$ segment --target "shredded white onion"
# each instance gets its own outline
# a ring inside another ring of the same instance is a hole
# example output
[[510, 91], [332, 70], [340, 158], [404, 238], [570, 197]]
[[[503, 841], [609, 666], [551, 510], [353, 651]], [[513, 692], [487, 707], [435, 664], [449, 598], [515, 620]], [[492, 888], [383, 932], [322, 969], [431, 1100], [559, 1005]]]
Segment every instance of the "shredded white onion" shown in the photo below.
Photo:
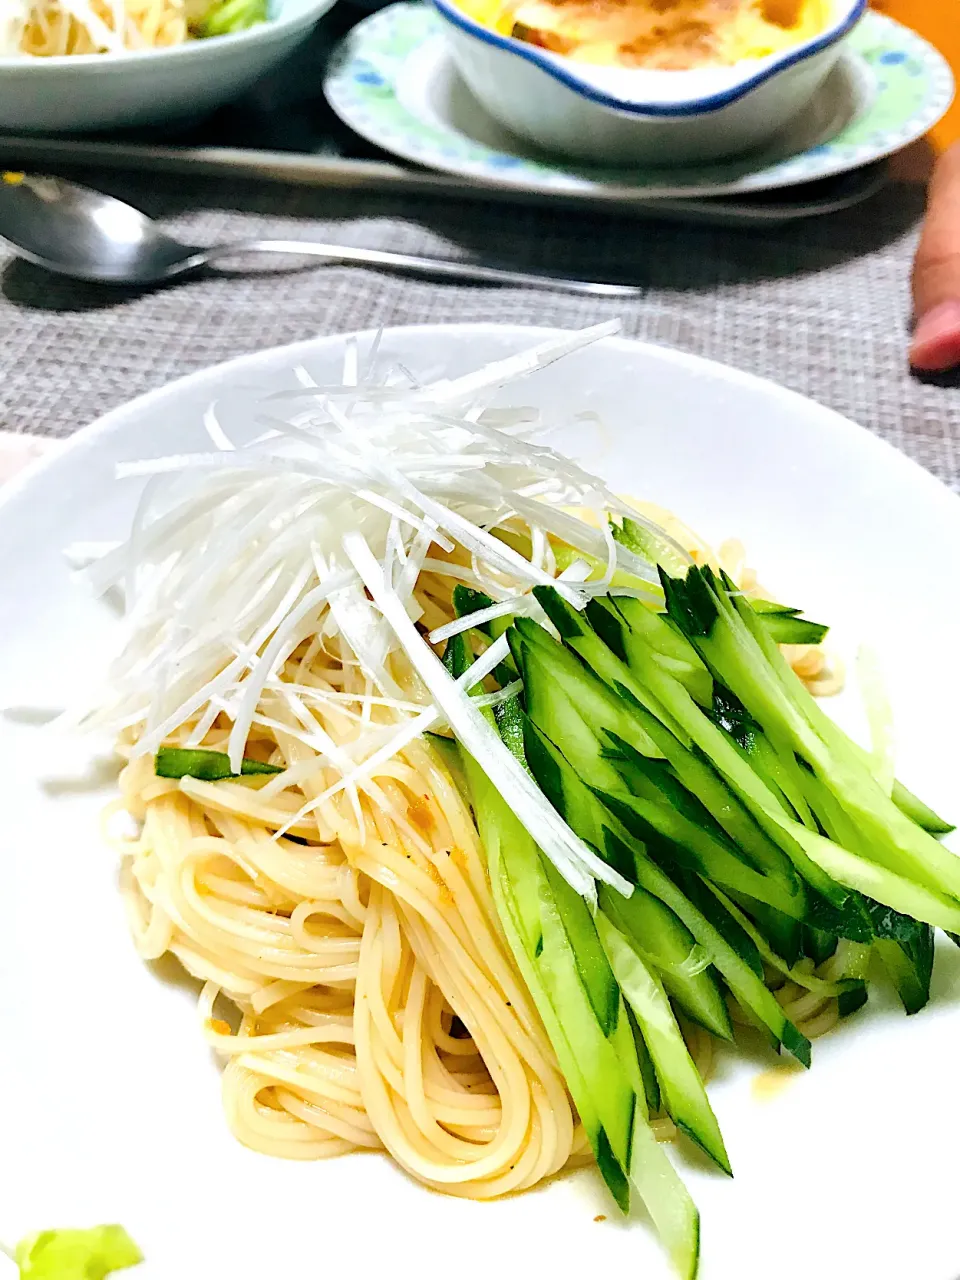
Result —
[[[347, 342], [340, 386], [297, 365], [288, 388], [268, 391], [241, 422], [231, 421], [224, 401], [197, 418], [198, 451], [123, 462], [118, 477], [147, 477], [130, 538], [123, 546], [77, 547], [76, 563], [100, 556], [84, 572], [95, 591], [124, 589], [124, 641], [97, 705], [77, 718], [91, 730], [139, 727], [137, 751], [152, 754], [167, 737], [185, 728], [189, 742], [201, 742], [220, 715], [230, 721], [229, 756], [238, 771], [252, 725], [273, 722], [320, 751], [342, 776], [304, 814], [344, 790], [359, 813], [359, 785], [371, 796], [370, 772], [431, 726], [449, 725], [484, 768], [560, 873], [587, 899], [595, 899], [595, 878], [628, 893], [631, 887], [570, 830], [498, 737], [482, 710], [508, 697], [515, 687], [469, 698], [468, 691], [508, 654], [505, 636], [479, 656], [466, 683], [451, 678], [416, 627], [425, 607], [417, 593], [424, 572], [481, 588], [495, 601], [489, 609], [433, 629], [433, 643], [515, 611], [543, 619], [531, 588], [552, 583], [578, 609], [625, 572], [634, 578], [615, 590], [648, 597], [657, 591], [655, 570], [609, 535], [570, 514], [570, 508], [617, 512], [622, 505], [599, 479], [532, 437], [548, 426], [535, 409], [491, 407], [490, 400], [505, 385], [617, 330], [612, 322], [553, 339], [457, 378], [418, 378], [398, 365], [378, 372], [380, 335], [365, 354], [356, 339]], [[346, 748], [332, 741], [321, 723], [322, 709], [338, 702], [338, 694], [293, 685], [279, 676], [286, 659], [312, 637], [360, 671], [367, 693], [342, 710], [357, 733]], [[552, 539], [561, 539], [581, 555], [558, 577]], [[523, 534], [519, 551], [495, 533], [508, 519]], [[250, 439], [250, 424], [266, 423], [267, 431]], [[286, 785], [280, 775], [268, 784], [275, 791]]]

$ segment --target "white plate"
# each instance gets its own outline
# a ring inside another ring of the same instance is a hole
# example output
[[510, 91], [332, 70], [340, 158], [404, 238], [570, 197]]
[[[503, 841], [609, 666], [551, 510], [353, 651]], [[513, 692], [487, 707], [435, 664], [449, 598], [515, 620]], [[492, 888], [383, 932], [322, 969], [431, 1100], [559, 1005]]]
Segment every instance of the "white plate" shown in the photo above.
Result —
[[[121, 1221], [141, 1244], [149, 1260], [135, 1280], [265, 1280], [269, 1277], [558, 1277], [605, 1274], [667, 1280], [667, 1269], [643, 1219], [621, 1224], [592, 1171], [562, 1178], [537, 1192], [489, 1205], [446, 1199], [408, 1181], [380, 1155], [358, 1155], [318, 1164], [284, 1163], [236, 1146], [221, 1116], [216, 1067], [201, 1039], [190, 991], [141, 965], [129, 940], [116, 890], [113, 855], [101, 846], [96, 817], [111, 788], [104, 774], [44, 785], [52, 744], [22, 717], [0, 719], [0, 961], [4, 1047], [0, 1060], [4, 1165], [2, 1231], [7, 1239], [41, 1226]], [[960, 599], [952, 580], [960, 554], [960, 501], [878, 439], [833, 413], [769, 383], [678, 353], [617, 339], [560, 363], [511, 391], [514, 402], [539, 403], [567, 424], [556, 440], [625, 489], [670, 504], [712, 539], [741, 535], [772, 590], [835, 625], [842, 643], [869, 637], [886, 665], [901, 741], [900, 776], [956, 817], [960, 688], [952, 673], [960, 643]], [[760, 1062], [725, 1054], [711, 1093], [738, 1176], [731, 1182], [676, 1153], [703, 1215], [704, 1280], [954, 1280], [960, 1268], [955, 1167], [960, 1135], [955, 1066], [960, 1059], [960, 951], [943, 946], [929, 1008], [908, 1021], [885, 996], [815, 1046], [814, 1069], [765, 1102], [753, 1090]], [[344, 340], [331, 338], [248, 357], [186, 379], [115, 412], [7, 490], [0, 499], [0, 703], [21, 702], [57, 675], [83, 671], [115, 627], [108, 613], [72, 587], [59, 549], [73, 539], [122, 536], [138, 485], [113, 482], [116, 461], [189, 448], [199, 439], [201, 413], [213, 396], [249, 406], [249, 387], [293, 385], [291, 367], [301, 361], [323, 380], [339, 369]], [[459, 372], [544, 337], [544, 331], [481, 325], [388, 330], [383, 349], [417, 371]], [[599, 433], [572, 415], [587, 408], [603, 416]]]
[[946, 111], [953, 97], [953, 76], [943, 56], [918, 35], [883, 15], [868, 12], [849, 37], [843, 56], [808, 109], [765, 150], [729, 161], [664, 170], [651, 167], [596, 168], [540, 153], [492, 120], [461, 81], [448, 51], [443, 21], [425, 5], [398, 2], [353, 27], [334, 54], [324, 80], [324, 92], [334, 111], [357, 133], [387, 151], [428, 167], [514, 186], [560, 193], [581, 192], [616, 200], [739, 194], [772, 190], [844, 173], [889, 155], [925, 134]]

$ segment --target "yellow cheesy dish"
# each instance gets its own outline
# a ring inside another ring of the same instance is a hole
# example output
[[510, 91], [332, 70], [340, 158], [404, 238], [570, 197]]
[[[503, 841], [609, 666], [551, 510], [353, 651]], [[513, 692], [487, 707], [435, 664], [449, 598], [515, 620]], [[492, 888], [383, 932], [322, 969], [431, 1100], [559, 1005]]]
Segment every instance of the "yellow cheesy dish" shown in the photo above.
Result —
[[780, 53], [823, 32], [829, 19], [829, 0], [461, 0], [462, 11], [493, 31], [591, 64], [648, 69], [681, 70], [710, 66], [723, 66]]

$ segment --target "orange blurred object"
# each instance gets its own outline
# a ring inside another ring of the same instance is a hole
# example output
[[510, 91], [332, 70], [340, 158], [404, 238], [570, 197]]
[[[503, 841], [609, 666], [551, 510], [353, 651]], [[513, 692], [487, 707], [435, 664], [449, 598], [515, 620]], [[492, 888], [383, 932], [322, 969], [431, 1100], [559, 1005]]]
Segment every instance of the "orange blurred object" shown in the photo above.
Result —
[[[871, 0], [872, 6], [915, 30], [939, 49], [949, 60], [957, 77], [960, 82], [960, 17], [958, 0]], [[952, 142], [960, 140], [960, 101], [956, 101], [944, 120], [931, 132], [930, 138], [939, 151]]]

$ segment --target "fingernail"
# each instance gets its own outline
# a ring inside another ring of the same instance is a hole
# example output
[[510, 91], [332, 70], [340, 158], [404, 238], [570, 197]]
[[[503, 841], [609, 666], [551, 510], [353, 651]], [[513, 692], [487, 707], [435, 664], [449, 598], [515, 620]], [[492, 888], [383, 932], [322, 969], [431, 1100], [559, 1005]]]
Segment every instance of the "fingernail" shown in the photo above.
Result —
[[951, 369], [960, 364], [960, 299], [945, 301], [919, 317], [913, 335], [910, 353], [911, 366], [919, 371], [939, 372]]

